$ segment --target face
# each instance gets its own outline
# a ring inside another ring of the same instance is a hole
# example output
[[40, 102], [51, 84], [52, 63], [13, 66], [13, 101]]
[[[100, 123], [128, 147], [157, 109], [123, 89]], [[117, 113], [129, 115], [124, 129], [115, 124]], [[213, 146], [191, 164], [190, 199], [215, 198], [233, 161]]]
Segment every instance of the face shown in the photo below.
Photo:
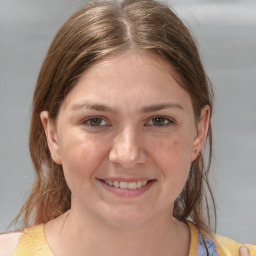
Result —
[[202, 147], [206, 135], [208, 119], [208, 108], [203, 109], [201, 118], [199, 122], [195, 122], [191, 99], [187, 92], [176, 82], [174, 71], [159, 58], [151, 54], [127, 52], [97, 64], [84, 74], [67, 96], [61, 106], [56, 122], [51, 122], [47, 112], [42, 112], [41, 117], [46, 133], [50, 150], [54, 157], [55, 162], [62, 165], [67, 183], [72, 193], [72, 210], [82, 211], [84, 215], [94, 216], [113, 225], [124, 226], [138, 225], [162, 216], [171, 216], [175, 200], [181, 191], [187, 179], [191, 163], [196, 157], [197, 152]]

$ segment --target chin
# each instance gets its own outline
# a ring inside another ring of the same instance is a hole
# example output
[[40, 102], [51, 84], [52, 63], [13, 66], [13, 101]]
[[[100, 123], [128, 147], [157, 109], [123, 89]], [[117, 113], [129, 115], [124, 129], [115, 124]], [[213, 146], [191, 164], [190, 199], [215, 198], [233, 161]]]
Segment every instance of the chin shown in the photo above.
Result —
[[147, 219], [150, 219], [147, 213], [147, 216], [145, 215], [140, 211], [137, 212], [135, 211], [130, 210], [126, 209], [128, 210], [117, 212], [116, 211], [113, 215], [106, 218], [108, 216], [104, 215], [105, 219], [110, 226], [122, 229], [128, 229], [137, 228], [141, 226], [147, 222]]

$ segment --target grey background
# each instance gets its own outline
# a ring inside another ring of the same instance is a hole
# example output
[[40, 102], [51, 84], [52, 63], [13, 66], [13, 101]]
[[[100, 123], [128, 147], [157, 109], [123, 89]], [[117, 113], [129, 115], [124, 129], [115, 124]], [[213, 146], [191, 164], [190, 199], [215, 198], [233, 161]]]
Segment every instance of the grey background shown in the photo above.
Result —
[[[221, 1], [213, 0], [170, 0], [168, 1], [185, 21], [197, 39], [205, 67], [214, 85], [216, 98], [213, 120], [214, 126], [214, 159], [212, 171], [212, 183], [217, 205], [218, 222], [217, 233], [230, 237], [237, 241], [256, 244], [256, 102], [255, 98], [256, 88], [256, 0]], [[31, 184], [33, 177], [33, 170], [30, 160], [28, 149], [28, 135], [30, 115], [30, 106], [34, 87], [41, 64], [54, 34], [71, 13], [81, 6], [81, 1], [69, 0], [0, 0], [0, 231], [5, 231], [8, 225], [17, 213]]]

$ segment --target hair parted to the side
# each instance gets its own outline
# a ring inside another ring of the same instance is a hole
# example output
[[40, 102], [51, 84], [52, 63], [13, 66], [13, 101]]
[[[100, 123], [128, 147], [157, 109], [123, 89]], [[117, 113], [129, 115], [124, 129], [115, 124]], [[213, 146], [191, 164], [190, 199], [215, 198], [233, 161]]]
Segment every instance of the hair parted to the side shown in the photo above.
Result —
[[[161, 57], [178, 73], [179, 83], [190, 95], [193, 105], [195, 120], [199, 120], [202, 107], [208, 105], [212, 108], [212, 99], [213, 95], [211, 85], [202, 65], [196, 45], [189, 31], [177, 15], [166, 6], [151, 0], [124, 0], [123, 2], [109, 1], [95, 1], [85, 6], [70, 17], [60, 29], [53, 40], [42, 66], [34, 93], [29, 143], [30, 151], [36, 174], [32, 190], [27, 201], [23, 206], [16, 220], [22, 219], [24, 226], [35, 224], [44, 223], [60, 215], [69, 209], [71, 205], [71, 193], [65, 181], [62, 166], [54, 163], [49, 152], [46, 138], [40, 118], [40, 112], [47, 110], [54, 121], [57, 117], [59, 108], [65, 97], [74, 86], [78, 78], [91, 66], [110, 55], [117, 54], [130, 49], [138, 49], [144, 51], [149, 51]], [[202, 152], [193, 163], [186, 185], [175, 203], [173, 216], [184, 222], [189, 218], [196, 223], [199, 229], [209, 232], [210, 228], [207, 195], [212, 199], [214, 215], [216, 220], [216, 213], [214, 201], [208, 181], [208, 175], [210, 167], [212, 152], [212, 132], [210, 123], [208, 135], [208, 146], [206, 163]]]

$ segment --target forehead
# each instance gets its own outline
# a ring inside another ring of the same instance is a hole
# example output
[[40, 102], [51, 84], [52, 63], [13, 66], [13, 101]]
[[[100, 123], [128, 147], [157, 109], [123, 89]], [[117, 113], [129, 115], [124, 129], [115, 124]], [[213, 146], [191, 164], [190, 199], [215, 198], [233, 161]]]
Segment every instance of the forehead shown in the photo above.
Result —
[[127, 51], [121, 54], [113, 56], [95, 64], [80, 77], [74, 87], [67, 96], [63, 103], [63, 108], [68, 108], [76, 102], [83, 101], [94, 101], [96, 100], [102, 102], [106, 101], [113, 104], [121, 101], [125, 104], [138, 103], [145, 104], [149, 101], [154, 101], [151, 103], [160, 103], [156, 101], [184, 101], [184, 98], [191, 106], [190, 98], [186, 91], [177, 83], [177, 75], [173, 69], [163, 60], [159, 57], [151, 53]]

